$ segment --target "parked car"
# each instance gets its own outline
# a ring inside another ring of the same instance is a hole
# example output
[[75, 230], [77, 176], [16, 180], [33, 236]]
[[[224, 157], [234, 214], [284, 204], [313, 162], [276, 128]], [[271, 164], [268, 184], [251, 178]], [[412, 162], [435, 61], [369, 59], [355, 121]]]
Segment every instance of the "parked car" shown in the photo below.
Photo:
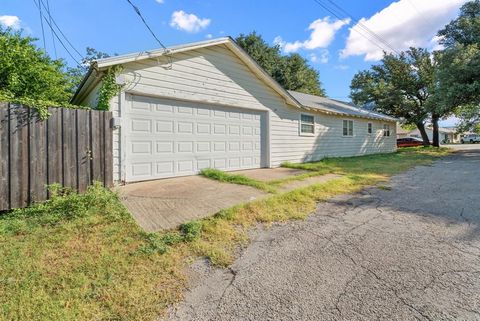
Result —
[[467, 134], [462, 136], [461, 141], [462, 144], [467, 143], [480, 143], [480, 135], [476, 134]]
[[403, 138], [397, 139], [397, 147], [407, 147], [424, 146], [424, 143], [422, 139], [414, 137], [406, 137], [408, 138]]

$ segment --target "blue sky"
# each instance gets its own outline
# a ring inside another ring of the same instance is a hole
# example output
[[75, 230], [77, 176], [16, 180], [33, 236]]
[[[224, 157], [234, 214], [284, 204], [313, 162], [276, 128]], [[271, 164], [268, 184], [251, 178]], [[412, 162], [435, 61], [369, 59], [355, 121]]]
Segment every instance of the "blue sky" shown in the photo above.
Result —
[[[412, 45], [435, 49], [438, 45], [435, 38], [436, 31], [457, 15], [459, 8], [466, 0], [381, 0], [367, 1], [345, 0], [290, 0], [276, 1], [246, 0], [242, 1], [200, 0], [183, 1], [179, 0], [131, 0], [137, 5], [160, 40], [167, 46], [229, 35], [233, 37], [255, 30], [269, 43], [279, 43], [285, 53], [297, 52], [307, 58], [312, 66], [319, 71], [321, 80], [328, 96], [337, 99], [348, 100], [350, 80], [357, 71], [368, 68], [380, 58], [382, 51], [404, 50]], [[150, 49], [159, 47], [126, 0], [49, 0], [51, 14], [71, 43], [83, 54], [87, 45], [101, 51], [120, 54]], [[1, 0], [0, 11], [0, 24], [22, 29], [33, 37], [42, 38], [39, 13], [34, 0]], [[44, 22], [47, 50], [51, 56], [55, 57], [49, 26]], [[64, 59], [73, 66], [74, 62], [57, 41], [57, 56]], [[318, 2], [335, 11], [337, 17], [321, 6]], [[38, 44], [43, 47], [43, 42], [40, 38]]]

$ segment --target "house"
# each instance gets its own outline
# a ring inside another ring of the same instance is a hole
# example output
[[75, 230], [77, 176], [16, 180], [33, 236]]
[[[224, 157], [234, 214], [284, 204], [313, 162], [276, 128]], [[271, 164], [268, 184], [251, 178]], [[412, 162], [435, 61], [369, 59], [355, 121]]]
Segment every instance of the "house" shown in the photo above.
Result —
[[409, 137], [409, 134], [410, 132], [401, 127], [402, 126], [398, 123], [397, 122], [396, 129], [396, 135], [397, 139]]
[[114, 115], [114, 136], [113, 140], [114, 178], [116, 182], [131, 182], [195, 174], [204, 168], [216, 168], [224, 170], [235, 170], [266, 167], [278, 167], [284, 162], [301, 162], [317, 160], [327, 157], [360, 155], [374, 153], [394, 152], [396, 148], [396, 119], [342, 102], [285, 90], [273, 79], [229, 37], [221, 38], [163, 49], [111, 57], [94, 62], [71, 102], [95, 107], [102, 81], [100, 76], [111, 66], [121, 65], [123, 69], [116, 79], [124, 85], [120, 93], [111, 100], [110, 109]]
[[[441, 144], [456, 143], [460, 143], [461, 137], [461, 135], [453, 128], [451, 128], [439, 127], [439, 140]], [[421, 138], [421, 134], [417, 128], [409, 133], [409, 137], [414, 137]], [[425, 128], [428, 137], [431, 142], [433, 141], [433, 129], [430, 127]]]

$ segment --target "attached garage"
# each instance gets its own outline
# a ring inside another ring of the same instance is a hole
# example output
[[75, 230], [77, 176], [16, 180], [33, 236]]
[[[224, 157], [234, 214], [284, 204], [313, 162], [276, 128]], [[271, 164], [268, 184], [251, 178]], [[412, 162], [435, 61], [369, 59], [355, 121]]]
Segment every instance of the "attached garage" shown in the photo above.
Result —
[[123, 87], [110, 102], [110, 109], [114, 114], [112, 151], [113, 155], [114, 180], [119, 183], [126, 183], [196, 174], [204, 168], [215, 168], [227, 171], [279, 166], [284, 162], [301, 162], [318, 160], [322, 158], [392, 152], [396, 150], [395, 127], [396, 119], [342, 102], [312, 95], [286, 91], [231, 39], [227, 37], [162, 49], [101, 59], [93, 63], [73, 99], [73, 103], [96, 107], [104, 73], [114, 66], [121, 66], [116, 81]]
[[234, 170], [260, 168], [265, 165], [265, 134], [262, 135], [261, 125], [265, 118], [265, 112], [175, 100], [154, 98], [145, 96], [131, 95], [128, 100], [125, 116], [128, 122], [124, 128], [127, 149], [125, 158], [126, 174], [125, 178], [128, 182], [197, 174], [202, 168], [215, 168], [225, 170]]

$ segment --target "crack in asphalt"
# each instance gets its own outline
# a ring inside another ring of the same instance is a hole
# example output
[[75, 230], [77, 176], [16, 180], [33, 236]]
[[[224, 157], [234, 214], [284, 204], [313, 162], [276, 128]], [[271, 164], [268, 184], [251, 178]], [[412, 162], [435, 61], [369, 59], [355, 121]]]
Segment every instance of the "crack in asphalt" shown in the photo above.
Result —
[[[474, 189], [480, 179], [480, 149], [475, 155], [475, 162], [462, 158], [463, 154], [449, 155], [451, 162], [439, 162], [431, 167], [420, 167], [391, 179], [389, 192], [371, 187], [356, 195], [339, 197], [317, 205], [316, 212], [304, 221], [274, 225], [270, 228], [255, 230], [251, 243], [232, 266], [223, 272], [207, 274], [187, 295], [186, 300], [178, 309], [183, 313], [173, 313], [171, 320], [209, 321], [214, 320], [366, 320], [465, 320], [480, 319], [480, 239], [479, 235], [480, 217], [471, 213], [480, 213], [480, 202], [478, 198], [468, 199], [464, 191]], [[457, 186], [453, 190], [444, 186]]]

